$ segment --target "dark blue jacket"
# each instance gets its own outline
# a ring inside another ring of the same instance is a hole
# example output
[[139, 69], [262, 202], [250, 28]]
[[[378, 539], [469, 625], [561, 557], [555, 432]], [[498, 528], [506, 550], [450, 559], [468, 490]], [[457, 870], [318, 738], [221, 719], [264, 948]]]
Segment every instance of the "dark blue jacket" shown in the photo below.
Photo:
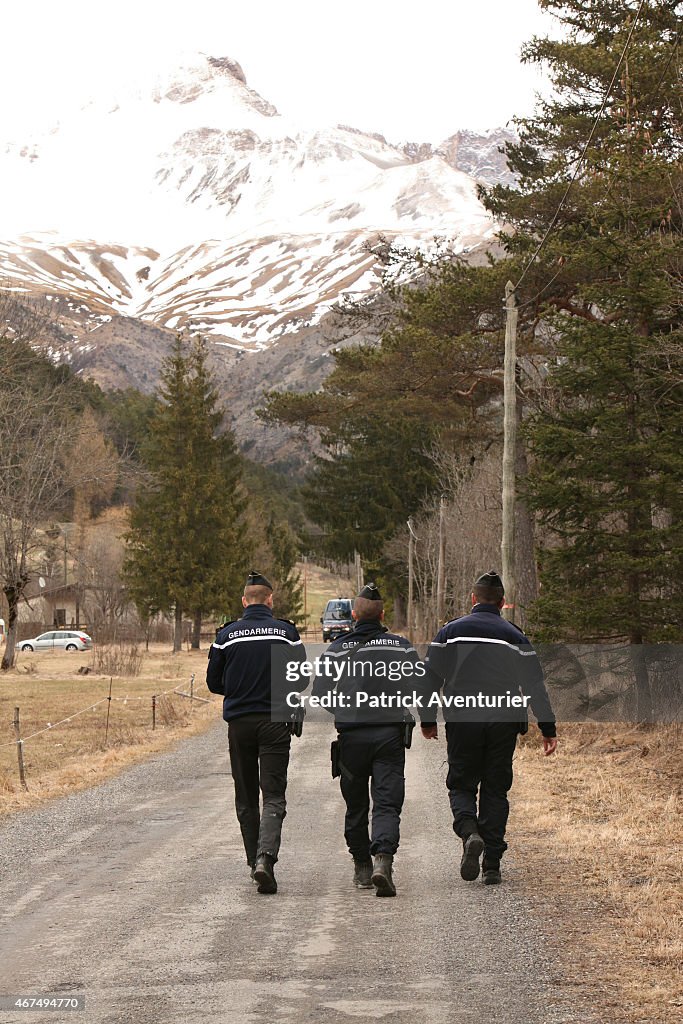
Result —
[[[423, 697], [426, 686], [426, 670], [411, 642], [400, 635], [390, 633], [378, 620], [359, 621], [351, 633], [341, 636], [332, 642], [321, 659], [322, 664], [326, 661], [344, 667], [338, 682], [324, 674], [316, 675], [311, 695], [322, 697], [335, 692], [347, 695], [350, 707], [334, 709], [335, 723], [338, 730], [366, 725], [401, 725], [404, 719], [404, 707], [399, 701], [399, 696], [416, 694]], [[371, 698], [379, 698], [383, 694], [393, 697], [394, 703], [386, 707], [372, 707], [370, 701], [358, 705], [357, 694], [361, 691]]]
[[[430, 645], [426, 660], [435, 691], [443, 690], [444, 698], [457, 696], [461, 699], [481, 693], [492, 702], [507, 695], [527, 697], [543, 735], [549, 737], [556, 736], [555, 718], [544, 682], [543, 673], [538, 657], [529, 640], [517, 626], [505, 620], [496, 605], [480, 603], [474, 606], [471, 613], [450, 622], [441, 628]], [[525, 718], [523, 709], [510, 709], [501, 703], [494, 711], [492, 703], [485, 710], [457, 709], [452, 705], [443, 709], [446, 720], [513, 721]]]
[[251, 713], [273, 714], [271, 663], [273, 647], [286, 648], [288, 659], [297, 662], [305, 660], [306, 652], [295, 625], [289, 621], [276, 619], [268, 606], [261, 604], [249, 605], [239, 620], [227, 624], [220, 631], [210, 649], [206, 683], [211, 692], [224, 695], [223, 718], [227, 721]]

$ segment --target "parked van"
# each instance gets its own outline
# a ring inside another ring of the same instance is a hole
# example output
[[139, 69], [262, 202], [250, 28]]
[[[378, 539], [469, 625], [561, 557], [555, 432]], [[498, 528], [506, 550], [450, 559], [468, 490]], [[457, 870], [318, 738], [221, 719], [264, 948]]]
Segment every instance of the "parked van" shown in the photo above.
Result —
[[4, 619], [0, 618], [0, 643], [6, 643], [6, 630], [5, 623]]
[[339, 598], [328, 601], [321, 618], [323, 642], [329, 642], [346, 633], [350, 632], [354, 627], [354, 622], [351, 615], [353, 604], [352, 600]]

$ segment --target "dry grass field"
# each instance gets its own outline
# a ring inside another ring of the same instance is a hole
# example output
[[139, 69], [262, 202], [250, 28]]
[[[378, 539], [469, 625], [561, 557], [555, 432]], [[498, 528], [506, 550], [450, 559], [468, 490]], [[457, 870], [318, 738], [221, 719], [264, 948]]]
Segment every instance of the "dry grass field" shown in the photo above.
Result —
[[608, 726], [580, 725], [561, 727], [557, 759], [544, 759], [538, 756], [538, 739], [531, 730], [516, 758], [510, 841], [521, 853], [532, 905], [566, 969], [560, 984], [592, 988], [605, 1021], [654, 1024], [683, 1018], [683, 735], [681, 726], [639, 728], [613, 724]]
[[[185, 736], [203, 730], [220, 717], [220, 700], [208, 693], [205, 684], [207, 650], [185, 651], [173, 656], [167, 645], [152, 645], [147, 653], [143, 651], [138, 675], [113, 675], [93, 670], [102, 660], [102, 650], [79, 653], [55, 651], [18, 655], [16, 668], [0, 676], [0, 815], [97, 782]], [[13, 716], [16, 705], [19, 709], [28, 792], [19, 783]], [[191, 674], [195, 674], [195, 694], [212, 700], [206, 704], [169, 693], [157, 698], [156, 729], [152, 729], [152, 695], [175, 689], [188, 691]], [[55, 728], [48, 728], [97, 702], [101, 703]], [[107, 717], [110, 677], [113, 681], [108, 730]], [[81, 668], [90, 668], [88, 675], [78, 674]], [[31, 734], [45, 730], [31, 739]]]
[[308, 629], [320, 630], [320, 617], [328, 601], [338, 597], [355, 597], [356, 587], [355, 581], [344, 575], [336, 575], [319, 566], [309, 563], [305, 566], [301, 562], [297, 564], [297, 569], [303, 582], [305, 572], [306, 580], [306, 620], [305, 624]]
[[[0, 816], [102, 780], [183, 737], [203, 730], [220, 717], [220, 699], [209, 694], [205, 685], [207, 649], [172, 654], [168, 645], [152, 644], [146, 653], [141, 645], [131, 657], [131, 648], [107, 648], [97, 644], [92, 652], [49, 651], [17, 654], [16, 668], [0, 676]], [[315, 628], [327, 600], [338, 595], [352, 596], [353, 588], [349, 581], [310, 563], [306, 566], [308, 624]], [[28, 792], [20, 784], [13, 717], [16, 706], [20, 708], [20, 724]], [[210, 703], [194, 702], [169, 692], [176, 688], [188, 691], [191, 674], [195, 674], [196, 695], [210, 699]], [[155, 731], [152, 727], [152, 696], [158, 695]], [[112, 704], [107, 699], [112, 678]]]

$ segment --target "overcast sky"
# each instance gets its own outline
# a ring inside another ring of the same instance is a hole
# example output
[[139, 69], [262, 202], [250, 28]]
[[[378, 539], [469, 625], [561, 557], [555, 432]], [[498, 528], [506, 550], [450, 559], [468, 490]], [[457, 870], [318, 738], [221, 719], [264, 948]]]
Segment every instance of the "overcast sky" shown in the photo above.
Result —
[[3, 50], [0, 72], [5, 137], [29, 132], [100, 95], [110, 96], [161, 66], [167, 67], [180, 49], [233, 57], [241, 63], [249, 83], [285, 114], [312, 125], [343, 123], [384, 133], [391, 140], [439, 141], [459, 128], [483, 129], [505, 124], [512, 116], [532, 110], [534, 91], [544, 83], [536, 70], [520, 65], [519, 52], [523, 40], [553, 28], [553, 19], [539, 11], [536, 0], [256, 0], [120, 0], [100, 4], [90, 0], [27, 0], [6, 6], [2, 16]]

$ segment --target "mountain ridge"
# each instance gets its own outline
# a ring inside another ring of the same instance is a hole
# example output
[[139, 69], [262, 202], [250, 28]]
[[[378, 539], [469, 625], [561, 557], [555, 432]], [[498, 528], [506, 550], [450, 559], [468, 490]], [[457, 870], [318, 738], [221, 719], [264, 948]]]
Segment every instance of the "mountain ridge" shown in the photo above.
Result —
[[[345, 297], [369, 295], [378, 288], [382, 263], [374, 250], [380, 240], [430, 248], [436, 236], [445, 236], [457, 253], [474, 254], [493, 242], [496, 228], [477, 197], [477, 184], [511, 181], [500, 148], [513, 137], [505, 128], [485, 133], [457, 131], [437, 146], [418, 142], [390, 143], [383, 135], [344, 125], [308, 129], [279, 114], [276, 107], [249, 86], [242, 67], [234, 58], [192, 54], [151, 84], [130, 87], [118, 103], [90, 103], [43, 135], [0, 147], [0, 168], [7, 184], [0, 199], [0, 218], [14, 227], [0, 243], [0, 272], [7, 288], [47, 303], [62, 327], [45, 341], [51, 355], [111, 388], [133, 380], [153, 389], [167, 338], [173, 330], [200, 332], [211, 339], [215, 362], [243, 421], [250, 417], [236, 385], [252, 390], [290, 381], [292, 386], [316, 385], [324, 378], [331, 310]], [[284, 351], [294, 367], [289, 374], [280, 356]], [[241, 365], [242, 356], [257, 363]]]

